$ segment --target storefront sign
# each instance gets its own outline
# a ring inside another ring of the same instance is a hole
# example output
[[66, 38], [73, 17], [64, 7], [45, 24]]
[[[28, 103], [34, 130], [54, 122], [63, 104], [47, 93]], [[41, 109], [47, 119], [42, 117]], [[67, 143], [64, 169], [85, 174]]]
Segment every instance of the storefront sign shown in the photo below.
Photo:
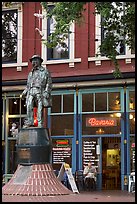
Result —
[[69, 146], [69, 141], [67, 140], [61, 139], [63, 140], [56, 140], [56, 146], [58, 147], [61, 146], [59, 147], [63, 146], [65, 147]]
[[97, 138], [83, 138], [82, 143], [83, 157], [82, 156], [83, 160], [83, 167], [87, 165], [90, 160], [92, 162], [92, 166], [94, 166], [97, 170], [98, 166], [98, 162], [99, 162], [98, 156], [96, 152], [96, 148], [98, 144], [97, 143]]
[[86, 118], [86, 127], [98, 127], [105, 126], [103, 127], [108, 126], [116, 126], [117, 124], [117, 123], [116, 119], [112, 118], [114, 119], [110, 118]]
[[54, 139], [52, 143], [53, 143], [52, 154], [53, 164], [62, 164], [60, 163], [64, 162], [65, 158], [70, 158], [72, 153], [72, 150], [71, 145], [69, 139]]

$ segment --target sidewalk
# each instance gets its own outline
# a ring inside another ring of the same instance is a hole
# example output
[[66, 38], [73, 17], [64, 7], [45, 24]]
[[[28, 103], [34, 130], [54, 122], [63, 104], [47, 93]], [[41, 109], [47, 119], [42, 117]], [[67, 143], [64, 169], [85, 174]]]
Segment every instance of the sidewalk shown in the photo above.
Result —
[[64, 195], [46, 196], [30, 196], [6, 195], [2, 195], [2, 202], [135, 202], [135, 194], [125, 191], [117, 190], [119, 191], [111, 190], [103, 191], [80, 192], [79, 194], [77, 194]]

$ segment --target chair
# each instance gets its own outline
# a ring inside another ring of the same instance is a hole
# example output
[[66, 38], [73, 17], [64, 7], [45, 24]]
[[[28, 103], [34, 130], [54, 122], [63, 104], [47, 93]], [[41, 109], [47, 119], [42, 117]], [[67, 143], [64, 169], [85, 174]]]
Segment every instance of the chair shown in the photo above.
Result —
[[84, 180], [85, 190], [95, 190], [96, 188], [96, 176], [95, 178], [85, 177]]
[[85, 189], [84, 183], [84, 179], [83, 170], [77, 170], [75, 173], [75, 179], [78, 190], [80, 191]]

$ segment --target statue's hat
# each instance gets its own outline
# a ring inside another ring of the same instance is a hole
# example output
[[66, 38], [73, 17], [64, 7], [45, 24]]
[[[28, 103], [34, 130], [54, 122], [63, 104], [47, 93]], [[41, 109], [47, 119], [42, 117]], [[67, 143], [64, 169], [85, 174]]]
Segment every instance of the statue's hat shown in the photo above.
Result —
[[30, 57], [30, 61], [31, 63], [33, 59], [36, 58], [40, 59], [42, 64], [43, 60], [39, 55], [33, 55], [31, 59]]

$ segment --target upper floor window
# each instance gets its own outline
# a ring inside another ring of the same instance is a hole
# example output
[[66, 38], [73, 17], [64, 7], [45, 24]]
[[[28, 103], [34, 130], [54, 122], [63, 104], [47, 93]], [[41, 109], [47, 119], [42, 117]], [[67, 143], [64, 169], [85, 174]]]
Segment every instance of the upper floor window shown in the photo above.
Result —
[[13, 62], [11, 63], [17, 62], [17, 23], [18, 13], [16, 9], [14, 10], [10, 10], [2, 11], [2, 62], [4, 63]]
[[[105, 52], [105, 47], [108, 46], [107, 50], [108, 49], [111, 48], [111, 43], [107, 43], [103, 46], [100, 45], [103, 43], [103, 41], [107, 39], [106, 36], [108, 35], [110, 36], [109, 41], [110, 39], [110, 42], [114, 40], [113, 35], [117, 38], [116, 50], [117, 52], [117, 59], [125, 59], [125, 63], [131, 63], [131, 59], [135, 57], [135, 50], [130, 48], [130, 46], [125, 42], [128, 40], [128, 36], [125, 36], [125, 25], [121, 24], [122, 20], [126, 14], [127, 10], [125, 3], [125, 2], [111, 2], [114, 8], [117, 7], [116, 9], [113, 9], [113, 11], [112, 15], [109, 15], [108, 21], [106, 20], [105, 22], [105, 17], [101, 16], [101, 14], [96, 14], [95, 19], [95, 44], [95, 57], [96, 65], [101, 65], [101, 60], [110, 60], [107, 56]], [[115, 18], [118, 18], [117, 23], [115, 19]], [[111, 14], [111, 10], [110, 9], [109, 14]], [[100, 50], [100, 46], [102, 47]], [[112, 16], [112, 18], [109, 17]], [[119, 3], [119, 7], [118, 4], [118, 3]], [[119, 26], [119, 30], [118, 28]]]
[[[125, 40], [124, 37], [117, 34], [117, 35], [119, 38], [119, 43], [118, 43], [116, 51], [117, 51], [117, 55], [125, 55], [125, 48], [126, 50], [124, 40]], [[101, 43], [105, 38], [106, 34], [107, 36], [107, 31], [102, 25], [101, 28]], [[102, 22], [106, 19], [103, 18], [101, 18], [101, 22]], [[106, 53], [101, 53], [102, 56], [106, 55], [104, 54]]]
[[[124, 28], [120, 28], [120, 24], [118, 21], [119, 29], [119, 33], [116, 28], [116, 31], [115, 28], [115, 19], [116, 17], [120, 19], [118, 20], [122, 19], [122, 18], [125, 14], [125, 10], [124, 3], [120, 4], [119, 6], [114, 2], [113, 1], [112, 5], [116, 10], [117, 8], [117, 14], [115, 14], [115, 16], [113, 11], [113, 15], [111, 10], [110, 13], [111, 15], [112, 13], [112, 17], [107, 24], [108, 29], [109, 29], [111, 30], [106, 30], [105, 26], [106, 25], [105, 18], [102, 18], [101, 16], [101, 25], [105, 25], [103, 26], [101, 28], [101, 41], [103, 41], [104, 40], [106, 35], [110, 35], [111, 33], [114, 34], [114, 35], [118, 40], [116, 51], [117, 51], [117, 55], [125, 55], [125, 37], [123, 36], [124, 30]], [[103, 53], [100, 54], [103, 55]], [[110, 25], [109, 23], [110, 21]]]
[[[64, 39], [63, 43], [60, 45], [59, 43], [56, 47], [52, 48], [47, 48], [47, 58], [48, 60], [61, 59], [68, 59], [69, 57], [69, 35], [68, 33], [68, 38]], [[51, 33], [53, 33], [55, 29], [56, 22], [53, 16], [52, 18], [48, 18], [47, 23], [47, 37], [51, 35]], [[50, 9], [53, 9], [53, 6], [50, 6]]]

